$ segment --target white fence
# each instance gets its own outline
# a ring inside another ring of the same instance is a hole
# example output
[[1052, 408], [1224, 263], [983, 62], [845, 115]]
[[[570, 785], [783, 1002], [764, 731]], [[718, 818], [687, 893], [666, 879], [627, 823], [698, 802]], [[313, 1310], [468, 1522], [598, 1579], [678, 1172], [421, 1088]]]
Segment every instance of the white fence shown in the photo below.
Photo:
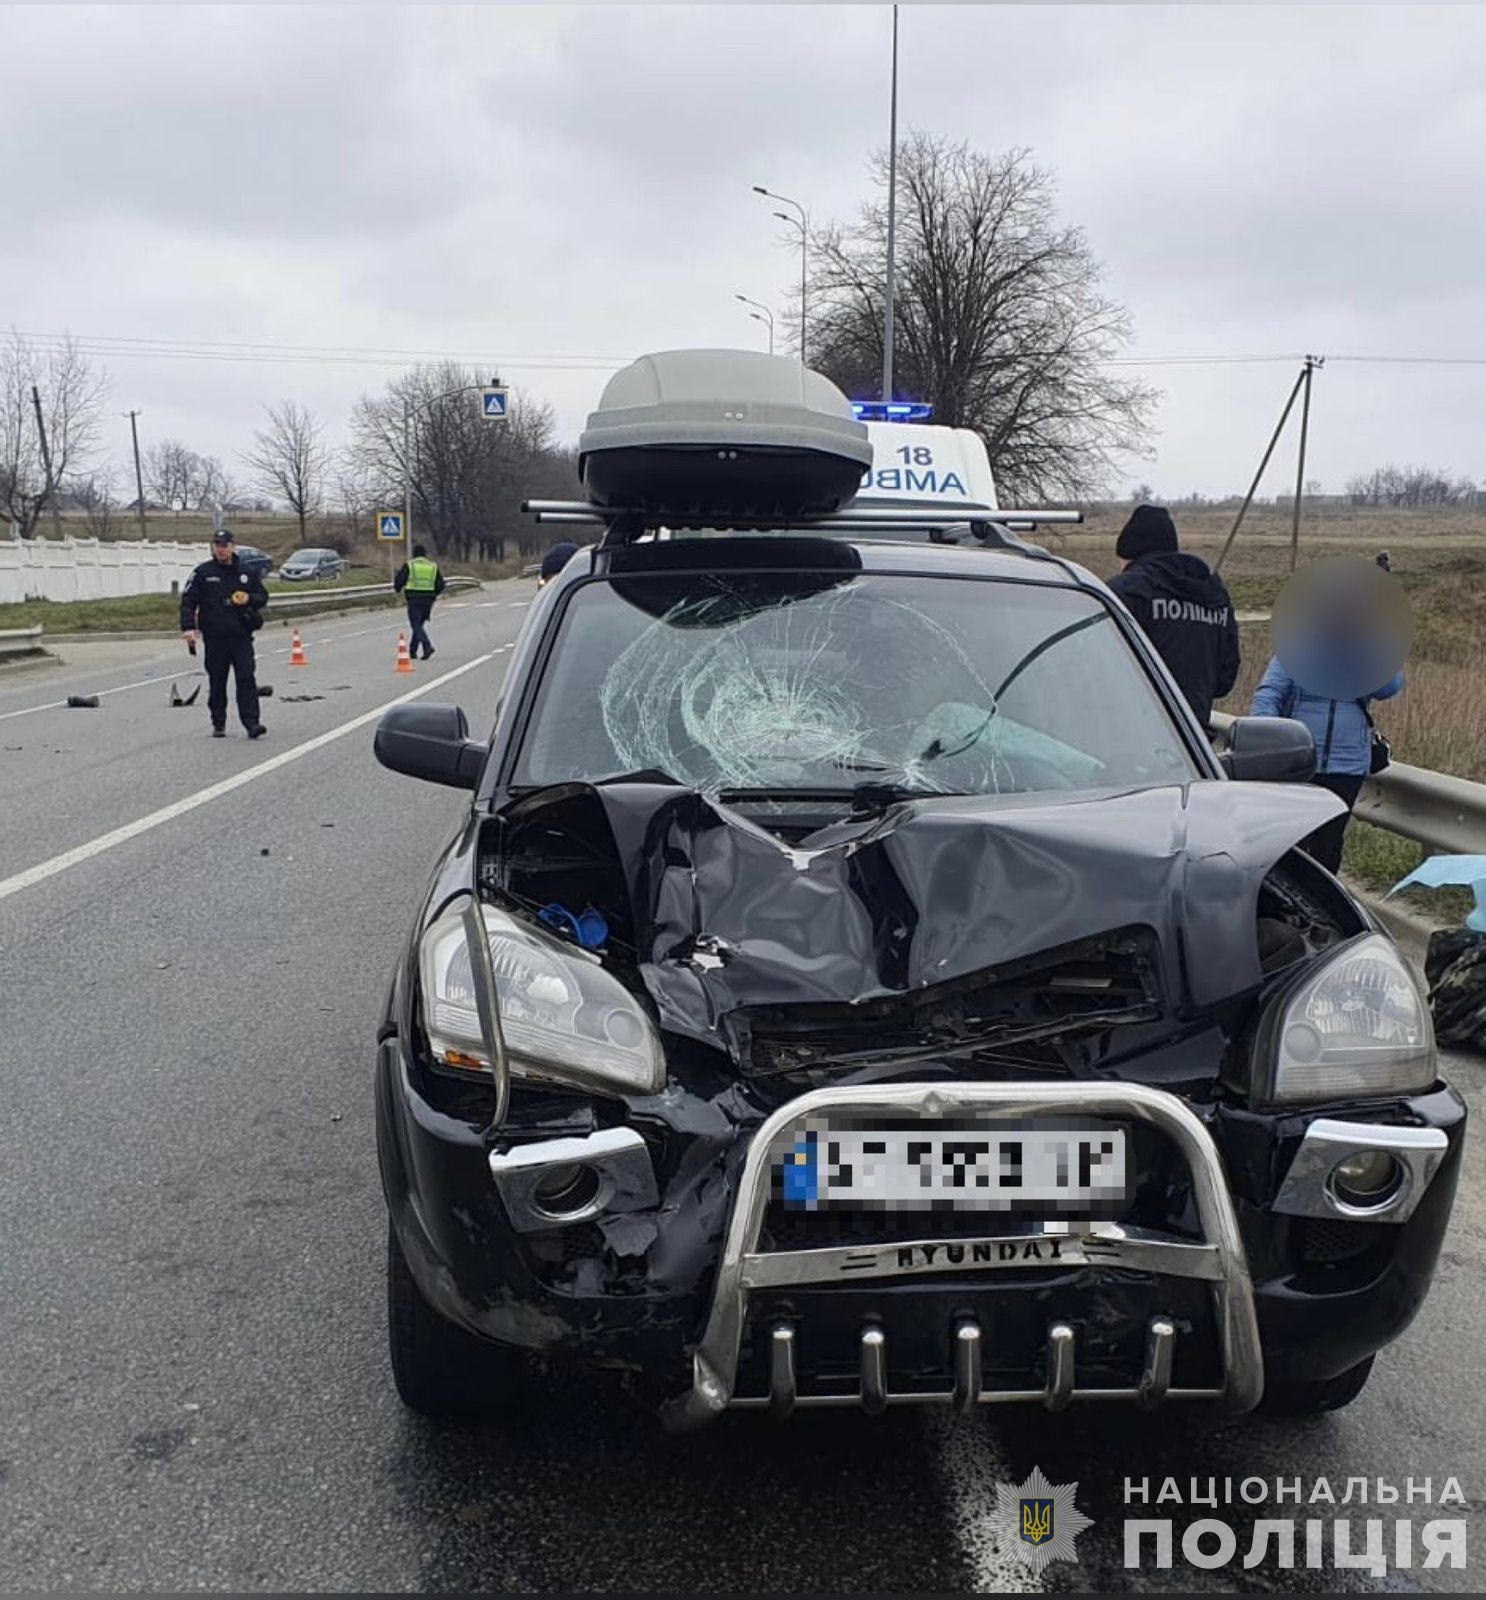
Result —
[[71, 538], [60, 541], [0, 541], [0, 604], [35, 599], [70, 601], [170, 592], [173, 583], [183, 586], [194, 567], [210, 555], [209, 545], [160, 542], [112, 542]]

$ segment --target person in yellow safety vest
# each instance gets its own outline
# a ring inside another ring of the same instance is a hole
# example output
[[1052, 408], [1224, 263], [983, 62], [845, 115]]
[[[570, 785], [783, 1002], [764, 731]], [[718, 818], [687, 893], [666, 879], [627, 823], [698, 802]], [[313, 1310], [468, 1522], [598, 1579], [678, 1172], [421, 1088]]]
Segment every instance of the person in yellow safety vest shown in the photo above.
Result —
[[413, 659], [418, 659], [421, 645], [423, 659], [428, 660], [435, 652], [426, 630], [436, 597], [444, 591], [445, 581], [437, 563], [427, 557], [425, 545], [415, 544], [411, 559], [400, 568], [394, 578], [394, 589], [405, 594], [410, 631], [410, 654]]

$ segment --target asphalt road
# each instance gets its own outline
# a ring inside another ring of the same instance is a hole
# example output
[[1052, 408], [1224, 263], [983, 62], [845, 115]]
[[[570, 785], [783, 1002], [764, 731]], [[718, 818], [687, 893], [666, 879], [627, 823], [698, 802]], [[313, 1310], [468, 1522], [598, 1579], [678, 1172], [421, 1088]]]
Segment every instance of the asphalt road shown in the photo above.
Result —
[[[1486, 1389], [1480, 1374], [1486, 1174], [1476, 1140], [1432, 1299], [1352, 1409], [1312, 1423], [1215, 1422], [1192, 1413], [982, 1414], [956, 1426], [940, 1413], [800, 1414], [788, 1426], [740, 1415], [676, 1441], [601, 1383], [534, 1383], [527, 1412], [506, 1430], [436, 1429], [399, 1408], [386, 1363], [382, 1298], [384, 1234], [370, 1095], [373, 1021], [412, 905], [463, 797], [385, 773], [370, 756], [377, 709], [409, 690], [464, 703], [477, 730], [488, 725], [530, 583], [508, 583], [437, 612], [438, 656], [409, 679], [392, 673], [396, 618], [371, 615], [308, 627], [309, 669], [266, 655], [268, 740], [211, 742], [204, 708], [168, 709], [168, 682], [190, 687], [176, 646], [0, 684], [0, 1074], [6, 1110], [0, 1126], [0, 1589], [904, 1591], [1023, 1588], [988, 1527], [998, 1488], [1039, 1467], [1093, 1518], [1074, 1564], [1049, 1568], [1047, 1589], [1478, 1587], [1486, 1549]], [[1125, 1572], [1120, 1529], [1125, 1475], [1141, 1477], [1318, 1477], [1458, 1477], [1470, 1498], [1473, 1566], [1374, 1579], [1364, 1572]], [[1449, 1075], [1479, 1106], [1484, 1063], [1453, 1058]], [[113, 689], [96, 712], [46, 708], [68, 694]], [[97, 841], [143, 819], [148, 826], [101, 849]], [[244, 781], [200, 804], [225, 778]], [[288, 648], [269, 630], [260, 650]]]

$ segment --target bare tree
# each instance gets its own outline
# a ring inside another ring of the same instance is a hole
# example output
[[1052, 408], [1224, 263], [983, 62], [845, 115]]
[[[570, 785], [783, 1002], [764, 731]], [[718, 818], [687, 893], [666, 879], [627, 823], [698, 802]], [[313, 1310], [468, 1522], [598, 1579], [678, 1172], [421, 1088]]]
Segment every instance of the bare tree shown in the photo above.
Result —
[[19, 525], [23, 538], [33, 533], [46, 501], [46, 475], [36, 427], [33, 387], [39, 392], [52, 464], [53, 482], [57, 489], [96, 451], [102, 405], [107, 393], [107, 377], [95, 371], [71, 337], [39, 349], [13, 330], [0, 349], [0, 512]]
[[[895, 387], [901, 395], [932, 402], [937, 423], [974, 429], [984, 437], [998, 479], [1013, 496], [1094, 495], [1110, 479], [1116, 456], [1144, 451], [1156, 392], [1107, 368], [1132, 336], [1128, 312], [1101, 290], [1102, 269], [1081, 231], [1056, 219], [1052, 177], [1020, 149], [993, 158], [919, 132], [900, 145], [895, 308]], [[811, 325], [812, 363], [858, 399], [878, 394], [882, 365], [887, 232], [886, 200], [879, 194], [850, 228], [829, 228], [814, 238]], [[886, 157], [874, 159], [873, 182], [885, 192]]]
[[259, 487], [286, 500], [298, 518], [301, 544], [305, 541], [306, 518], [321, 507], [328, 462], [322, 440], [322, 425], [307, 408], [287, 400], [277, 407], [268, 407], [269, 427], [255, 433], [255, 445], [243, 458]]
[[225, 509], [238, 496], [235, 486], [218, 458], [197, 453], [178, 440], [166, 438], [147, 451], [143, 463], [144, 478], [149, 491], [162, 506], [177, 512]]
[[101, 471], [76, 480], [69, 486], [68, 497], [71, 504], [83, 512], [89, 536], [98, 539], [109, 540], [117, 538], [122, 530], [121, 509], [115, 495], [118, 480], [115, 469], [107, 467]]
[[213, 456], [194, 456], [194, 480], [192, 486], [192, 502], [195, 509], [220, 513], [232, 508], [234, 502], [240, 501], [240, 493], [236, 484], [219, 459]]
[[145, 481], [150, 493], [164, 508], [174, 510], [177, 514], [192, 508], [199, 476], [198, 457], [180, 441], [166, 437], [145, 452], [143, 465]]
[[[524, 549], [536, 539], [536, 530], [519, 512], [520, 501], [533, 493], [551, 492], [554, 471], [564, 493], [576, 490], [576, 475], [553, 445], [554, 421], [551, 408], [513, 394], [506, 421], [494, 424], [481, 419], [474, 395], [481, 377], [452, 364], [423, 364], [393, 380], [383, 396], [362, 398], [354, 411], [352, 458], [358, 479], [382, 505], [401, 506], [405, 476], [411, 485], [415, 524], [424, 525], [437, 552], [467, 559], [476, 552], [503, 560], [506, 539], [514, 534]], [[404, 430], [405, 406], [412, 424]], [[405, 458], [405, 436], [412, 447]]]

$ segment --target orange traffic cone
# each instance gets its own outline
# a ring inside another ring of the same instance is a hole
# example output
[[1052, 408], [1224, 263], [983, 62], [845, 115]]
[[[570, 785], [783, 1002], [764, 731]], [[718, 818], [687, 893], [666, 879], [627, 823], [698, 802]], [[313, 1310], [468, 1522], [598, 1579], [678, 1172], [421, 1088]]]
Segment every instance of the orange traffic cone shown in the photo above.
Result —
[[410, 673], [414, 671], [409, 652], [406, 635], [400, 632], [398, 637], [396, 666], [395, 671], [399, 673]]
[[291, 656], [289, 664], [292, 667], [305, 667], [309, 664], [305, 654], [299, 630], [297, 628], [293, 630]]

